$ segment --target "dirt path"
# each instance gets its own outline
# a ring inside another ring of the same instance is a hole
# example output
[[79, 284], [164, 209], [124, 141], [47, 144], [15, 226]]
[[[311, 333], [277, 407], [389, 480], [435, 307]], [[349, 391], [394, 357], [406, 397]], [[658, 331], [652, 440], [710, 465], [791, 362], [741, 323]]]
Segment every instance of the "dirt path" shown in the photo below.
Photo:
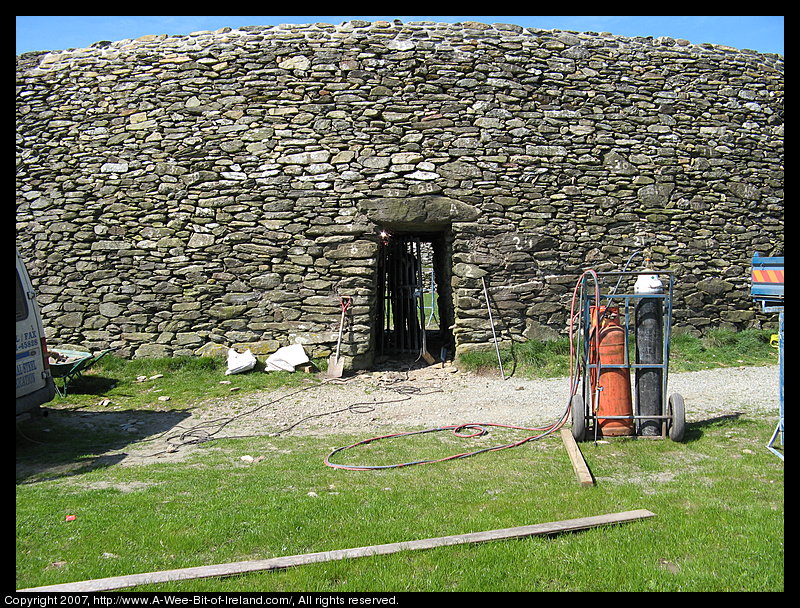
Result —
[[[564, 414], [569, 396], [568, 379], [526, 380], [472, 375], [435, 365], [406, 371], [381, 371], [365, 372], [349, 378], [278, 391], [252, 394], [202, 402], [187, 416], [168, 429], [149, 434], [146, 427], [132, 419], [131, 428], [149, 435], [148, 441], [126, 445], [124, 463], [132, 464], [150, 461], [155, 458], [168, 460], [181, 459], [197, 444], [211, 438], [251, 435], [304, 435], [351, 434], [364, 439], [385, 433], [466, 423], [495, 423], [530, 427], [552, 424]], [[730, 368], [670, 374], [669, 393], [678, 392], [685, 398], [687, 422], [695, 422], [733, 414], [778, 417], [778, 366]]]

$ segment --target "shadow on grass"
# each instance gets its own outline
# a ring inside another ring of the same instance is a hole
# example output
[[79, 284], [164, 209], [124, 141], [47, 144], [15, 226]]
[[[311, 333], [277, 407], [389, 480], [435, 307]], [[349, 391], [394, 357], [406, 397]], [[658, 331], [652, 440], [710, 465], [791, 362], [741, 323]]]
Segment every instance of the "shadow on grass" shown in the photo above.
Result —
[[734, 413], [722, 415], [691, 423], [687, 423], [685, 433], [682, 442], [687, 443], [699, 440], [703, 437], [705, 429], [723, 422], [729, 422], [738, 420], [742, 416], [742, 412], [734, 412]]
[[161, 434], [168, 431], [190, 416], [187, 411], [156, 411], [136, 410], [114, 411], [92, 411], [77, 409], [57, 409], [42, 407], [41, 414], [17, 425], [16, 442], [16, 484], [36, 483], [84, 473], [99, 468], [104, 468], [120, 462], [125, 456], [124, 450], [126, 446]]
[[60, 378], [55, 379], [59, 389], [67, 394], [80, 394], [103, 395], [116, 387], [120, 384], [119, 380], [102, 376], [94, 375], [83, 375], [67, 382], [65, 387], [64, 379]]

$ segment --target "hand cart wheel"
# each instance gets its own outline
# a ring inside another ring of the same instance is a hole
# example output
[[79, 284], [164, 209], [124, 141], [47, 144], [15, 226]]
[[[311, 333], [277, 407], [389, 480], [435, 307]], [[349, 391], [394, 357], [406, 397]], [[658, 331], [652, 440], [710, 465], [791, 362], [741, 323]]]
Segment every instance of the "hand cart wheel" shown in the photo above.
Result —
[[672, 417], [667, 421], [668, 429], [668, 434], [671, 440], [678, 442], [682, 441], [685, 431], [685, 407], [683, 397], [678, 393], [674, 393], [669, 397], [668, 404], [669, 415]]
[[571, 405], [572, 427], [572, 434], [576, 442], [583, 442], [586, 438], [586, 415], [583, 398], [579, 393], [572, 396], [570, 403]]

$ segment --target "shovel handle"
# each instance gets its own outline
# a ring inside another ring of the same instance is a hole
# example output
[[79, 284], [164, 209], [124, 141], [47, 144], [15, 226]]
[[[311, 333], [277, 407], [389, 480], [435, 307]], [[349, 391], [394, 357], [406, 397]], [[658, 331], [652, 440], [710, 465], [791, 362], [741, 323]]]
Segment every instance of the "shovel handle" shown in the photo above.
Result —
[[337, 343], [336, 354], [336, 360], [338, 361], [339, 357], [341, 341], [342, 337], [345, 315], [347, 308], [352, 305], [352, 297], [348, 296], [340, 296], [340, 303], [342, 311], [341, 315], [339, 331]]

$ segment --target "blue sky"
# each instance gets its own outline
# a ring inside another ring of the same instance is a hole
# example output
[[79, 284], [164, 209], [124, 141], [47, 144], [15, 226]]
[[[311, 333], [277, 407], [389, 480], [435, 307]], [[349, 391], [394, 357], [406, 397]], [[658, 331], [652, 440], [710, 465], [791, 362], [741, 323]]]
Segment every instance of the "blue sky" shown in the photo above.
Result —
[[755, 50], [759, 52], [784, 54], [784, 16], [778, 16], [16, 16], [16, 53], [86, 47], [101, 40], [113, 41], [153, 34], [180, 35], [202, 30], [213, 30], [225, 27], [236, 28], [247, 25], [271, 25], [285, 23], [306, 23], [323, 22], [336, 24], [353, 19], [372, 21], [381, 20], [458, 22], [463, 21], [477, 21], [487, 23], [512, 23], [527, 27], [581, 31], [606, 32], [626, 36], [666, 36], [685, 39], [695, 44], [711, 43]]

